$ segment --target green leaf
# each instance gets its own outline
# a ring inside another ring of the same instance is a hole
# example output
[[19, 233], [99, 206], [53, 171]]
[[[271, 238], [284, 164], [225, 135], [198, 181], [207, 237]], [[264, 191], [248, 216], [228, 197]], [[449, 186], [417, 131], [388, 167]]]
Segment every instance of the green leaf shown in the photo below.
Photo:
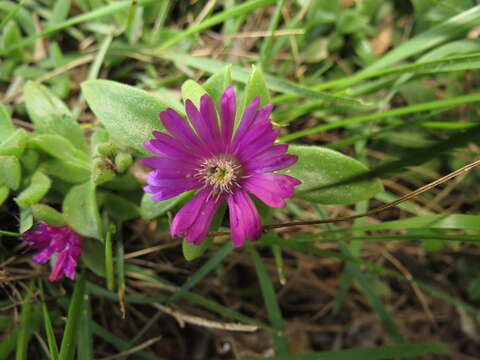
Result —
[[99, 276], [105, 277], [105, 265], [104, 246], [98, 240], [94, 239], [86, 238], [83, 242], [82, 260], [89, 269]]
[[39, 202], [46, 194], [49, 190], [51, 185], [51, 180], [41, 171], [36, 171], [31, 178], [29, 186], [23, 190], [15, 200], [19, 206], [24, 208], [29, 207], [34, 204]]
[[32, 204], [31, 208], [33, 216], [37, 221], [44, 221], [49, 224], [55, 226], [61, 226], [66, 225], [66, 221], [63, 215], [55, 209], [45, 204]]
[[22, 167], [25, 171], [26, 173], [30, 174], [34, 172], [37, 168], [39, 159], [39, 154], [37, 150], [27, 146], [20, 159]]
[[9, 109], [2, 103], [0, 103], [0, 143], [2, 142], [6, 139], [11, 135], [12, 135], [15, 130], [15, 129], [11, 120], [11, 117]]
[[220, 100], [225, 90], [231, 83], [231, 65], [228, 65], [218, 72], [213, 74], [203, 85], [203, 87], [206, 91], [212, 98], [217, 108], [219, 108], [220, 104]]
[[27, 132], [23, 129], [17, 129], [17, 130], [10, 135], [10, 136], [0, 143], [0, 155], [13, 155], [19, 157], [23, 154], [28, 141], [28, 136]]
[[102, 226], [96, 200], [95, 187], [92, 183], [86, 182], [85, 184], [74, 186], [67, 194], [63, 203], [63, 213], [68, 224], [77, 232], [82, 235], [89, 237], [93, 237], [98, 239], [102, 239]]
[[188, 99], [188, 100], [192, 101], [194, 105], [198, 108], [199, 108], [200, 104], [200, 100], [203, 95], [207, 93], [207, 92], [201, 85], [196, 82], [192, 80], [188, 80], [183, 83], [181, 88], [182, 98], [184, 102]]
[[161, 201], [155, 201], [151, 200], [152, 194], [145, 193], [141, 201], [140, 212], [143, 219], [147, 220], [151, 220], [163, 214], [181, 202], [185, 201], [194, 194], [190, 191], [191, 192], [186, 192], [170, 199], [165, 200]]
[[47, 174], [67, 182], [76, 184], [85, 182], [89, 180], [90, 176], [90, 171], [83, 167], [78, 166], [71, 162], [66, 162], [62, 160], [58, 159], [51, 159], [41, 163], [39, 168]]
[[69, 360], [73, 359], [75, 352], [75, 347], [77, 340], [79, 327], [81, 318], [84, 313], [83, 309], [84, 303], [83, 299], [85, 294], [85, 272], [78, 275], [76, 280], [74, 289], [68, 312], [66, 325], [60, 349], [59, 360]]
[[260, 106], [263, 106], [271, 102], [270, 95], [261, 70], [260, 67], [252, 66], [252, 71], [246, 85], [245, 89], [243, 105], [242, 109], [245, 109], [247, 105], [251, 103], [251, 102], [256, 96], [260, 96]]
[[21, 168], [20, 163], [17, 157], [13, 156], [0, 156], [0, 185], [2, 182], [6, 185], [12, 190], [17, 190], [20, 185], [21, 175]]
[[70, 11], [71, 4], [71, 0], [63, 0], [61, 1], [55, 2], [54, 6], [53, 7], [52, 15], [49, 22], [49, 26], [52, 26], [60, 23], [66, 19], [67, 19], [69, 11]]
[[203, 240], [201, 244], [197, 245], [191, 243], [186, 240], [182, 240], [182, 252], [184, 257], [187, 261], [191, 261], [201, 256], [209, 247], [212, 243], [212, 238], [208, 237]]
[[[0, 48], [5, 49], [10, 47], [15, 44], [20, 42], [22, 39], [21, 31], [15, 21], [11, 21], [7, 23], [3, 31], [3, 35], [1, 38], [1, 43]], [[9, 54], [9, 57], [13, 58], [16, 60], [21, 60], [22, 54], [21, 50], [17, 48], [16, 50]]]
[[302, 181], [302, 184], [296, 188], [295, 196], [317, 203], [326, 204], [351, 204], [363, 200], [369, 199], [379, 192], [383, 190], [382, 185], [378, 179], [361, 179], [361, 176], [368, 173], [368, 168], [358, 161], [340, 153], [332, 150], [320, 147], [312, 146], [290, 145], [289, 149], [289, 153], [299, 156], [299, 161], [283, 172]]
[[89, 156], [85, 153], [78, 150], [73, 145], [68, 139], [57, 135], [46, 134], [44, 135], [36, 135], [30, 139], [30, 144], [36, 148], [58, 159], [73, 165], [80, 166], [86, 169], [90, 170], [90, 165]]
[[55, 134], [70, 140], [73, 145], [78, 149], [87, 152], [88, 148], [82, 131], [69, 110], [64, 103], [45, 86], [30, 81], [26, 84], [24, 92], [26, 106], [30, 118], [36, 127], [36, 133]]
[[140, 216], [140, 210], [136, 204], [128, 200], [123, 197], [110, 193], [105, 193], [105, 208], [109, 216], [117, 221], [122, 222], [135, 218]]
[[19, 233], [23, 233], [32, 228], [33, 224], [33, 214], [31, 208], [22, 208], [21, 207], [20, 212]]
[[159, 112], [168, 106], [154, 96], [142, 90], [130, 86], [107, 80], [92, 80], [82, 83], [83, 94], [89, 106], [105, 127], [112, 139], [122, 146], [128, 146], [144, 153], [149, 153], [141, 144], [152, 137], [151, 133], [155, 130], [163, 131], [163, 127], [159, 120]]
[[0, 207], [8, 197], [9, 193], [10, 192], [8, 187], [0, 185]]

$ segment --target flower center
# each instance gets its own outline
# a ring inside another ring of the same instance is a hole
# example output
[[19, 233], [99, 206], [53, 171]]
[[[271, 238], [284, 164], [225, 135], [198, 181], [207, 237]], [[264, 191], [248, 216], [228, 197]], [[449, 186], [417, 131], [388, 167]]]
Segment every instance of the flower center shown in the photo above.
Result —
[[242, 171], [241, 166], [237, 159], [226, 155], [222, 155], [204, 161], [201, 166], [196, 175], [203, 181], [206, 186], [210, 186], [214, 189], [212, 195], [219, 195], [226, 192], [231, 193], [234, 187], [238, 186], [238, 181]]

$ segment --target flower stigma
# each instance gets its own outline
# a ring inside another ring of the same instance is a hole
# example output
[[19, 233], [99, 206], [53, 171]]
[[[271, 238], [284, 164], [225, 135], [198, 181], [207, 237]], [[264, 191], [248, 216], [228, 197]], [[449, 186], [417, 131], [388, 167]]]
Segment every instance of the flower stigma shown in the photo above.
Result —
[[203, 181], [204, 185], [212, 187], [212, 195], [217, 197], [224, 193], [232, 193], [232, 189], [239, 186], [239, 177], [241, 176], [242, 170], [241, 166], [238, 160], [233, 157], [224, 155], [220, 155], [206, 160], [205, 159], [197, 173], [197, 177]]

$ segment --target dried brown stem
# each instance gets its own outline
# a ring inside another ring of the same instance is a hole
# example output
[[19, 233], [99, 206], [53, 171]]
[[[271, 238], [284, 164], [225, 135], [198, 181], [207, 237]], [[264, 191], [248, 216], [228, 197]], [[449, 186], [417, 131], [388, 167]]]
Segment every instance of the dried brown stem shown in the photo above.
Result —
[[[306, 221], [298, 221], [267, 225], [263, 227], [264, 231], [280, 228], [290, 227], [294, 226], [313, 225], [332, 223], [354, 220], [359, 218], [373, 215], [381, 212], [413, 198], [449, 180], [469, 171], [480, 164], [480, 159], [479, 159], [453, 172], [415, 190], [405, 195], [394, 201], [370, 210], [366, 212], [350, 216], [343, 216], [318, 220]], [[224, 235], [228, 235], [231, 233], [226, 231], [219, 232], [211, 232], [207, 235], [213, 236]]]

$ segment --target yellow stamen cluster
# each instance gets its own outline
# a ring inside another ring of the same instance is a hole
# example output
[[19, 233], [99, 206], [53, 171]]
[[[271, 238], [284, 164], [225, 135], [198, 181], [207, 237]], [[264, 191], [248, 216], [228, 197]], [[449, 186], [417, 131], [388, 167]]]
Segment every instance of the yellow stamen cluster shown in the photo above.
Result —
[[210, 186], [214, 189], [212, 195], [218, 196], [222, 193], [231, 193], [233, 188], [238, 185], [239, 176], [241, 172], [241, 165], [235, 158], [224, 156], [218, 156], [204, 161], [197, 173], [196, 176], [202, 180], [206, 186]]

